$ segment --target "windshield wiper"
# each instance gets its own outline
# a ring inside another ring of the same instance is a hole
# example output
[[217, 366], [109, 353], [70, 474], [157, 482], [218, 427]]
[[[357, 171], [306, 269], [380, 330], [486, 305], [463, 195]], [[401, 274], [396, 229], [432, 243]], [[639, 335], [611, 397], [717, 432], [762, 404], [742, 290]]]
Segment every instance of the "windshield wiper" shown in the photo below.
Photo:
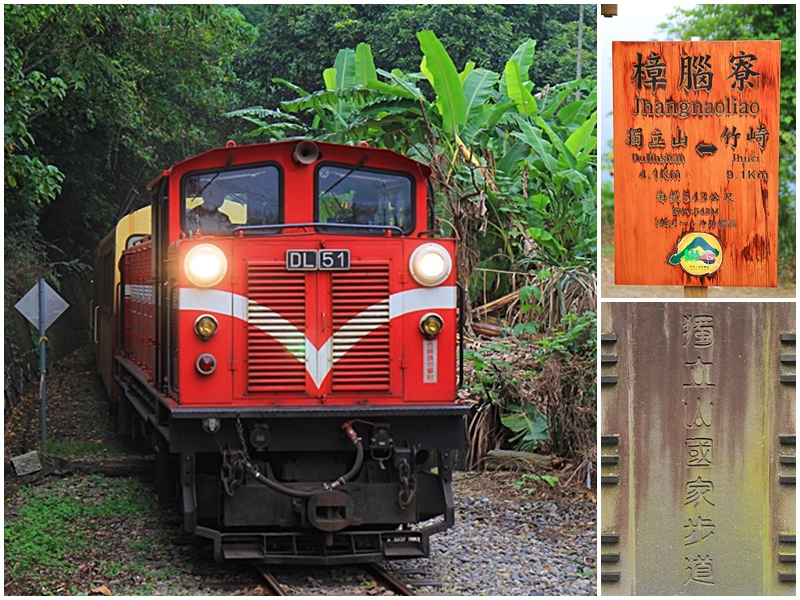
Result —
[[225, 172], [230, 168], [234, 161], [234, 157], [230, 156], [223, 168], [218, 171], [214, 175], [199, 191], [197, 195], [198, 196], [202, 197], [203, 192], [214, 182], [216, 178]]
[[319, 200], [321, 201], [323, 196], [327, 194], [340, 184], [359, 168], [363, 167], [367, 161], [367, 157], [363, 157], [358, 164], [354, 166], [343, 176], [339, 180], [335, 182], [331, 185], [319, 195]]

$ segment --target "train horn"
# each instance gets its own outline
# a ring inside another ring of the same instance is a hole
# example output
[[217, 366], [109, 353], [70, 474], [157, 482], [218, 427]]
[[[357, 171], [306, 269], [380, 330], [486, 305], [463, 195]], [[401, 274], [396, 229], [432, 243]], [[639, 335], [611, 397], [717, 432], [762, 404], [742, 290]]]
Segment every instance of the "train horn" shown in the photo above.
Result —
[[316, 144], [310, 141], [302, 141], [298, 143], [293, 152], [293, 159], [298, 163], [302, 165], [310, 165], [318, 159], [320, 154], [319, 149]]

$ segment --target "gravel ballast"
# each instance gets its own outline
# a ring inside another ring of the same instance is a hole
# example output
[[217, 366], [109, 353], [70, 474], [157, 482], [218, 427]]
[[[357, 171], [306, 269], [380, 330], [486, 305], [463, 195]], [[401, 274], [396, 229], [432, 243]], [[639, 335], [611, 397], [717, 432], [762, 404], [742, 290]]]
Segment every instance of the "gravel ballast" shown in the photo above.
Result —
[[[20, 479], [10, 467], [9, 459], [38, 446], [38, 403], [33, 389], [5, 421], [5, 525], [22, 518], [24, 505], [38, 494], [50, 500], [60, 497], [74, 499], [74, 517], [64, 531], [63, 554], [50, 565], [25, 570], [13, 544], [5, 539], [5, 595], [77, 594], [150, 595], [228, 595], [257, 594], [259, 583], [253, 567], [214, 563], [208, 543], [182, 533], [179, 515], [157, 509], [150, 477], [138, 475], [108, 479], [104, 475], [66, 474], [62, 462], [43, 456], [44, 470]], [[523, 480], [522, 472], [492, 471], [455, 473], [456, 525], [432, 538], [430, 558], [385, 564], [421, 595], [597, 595], [595, 491], [563, 483], [571, 473], [556, 473], [560, 480], [553, 489], [543, 481]], [[48, 387], [52, 393], [48, 415], [49, 439], [54, 441], [91, 440], [101, 449], [89, 461], [120, 460], [119, 448], [126, 448], [111, 431], [88, 351], [76, 353], [52, 369]], [[380, 595], [384, 591], [362, 567], [326, 568], [274, 567], [274, 574], [294, 595]], [[139, 498], [136, 512], [98, 519], [96, 505], [109, 502], [115, 493], [124, 499]], [[77, 543], [78, 539], [88, 541], [85, 547]]]

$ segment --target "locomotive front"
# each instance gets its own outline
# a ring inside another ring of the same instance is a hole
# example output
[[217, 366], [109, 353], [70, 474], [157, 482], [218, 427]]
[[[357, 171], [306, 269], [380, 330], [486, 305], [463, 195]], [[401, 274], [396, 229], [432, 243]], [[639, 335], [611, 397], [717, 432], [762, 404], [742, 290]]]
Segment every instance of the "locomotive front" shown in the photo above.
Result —
[[157, 452], [157, 485], [161, 496], [176, 491], [188, 530], [213, 540], [217, 559], [255, 559], [269, 562], [330, 564], [428, 556], [430, 535], [454, 524], [451, 484], [454, 451], [463, 447], [466, 407], [456, 402], [458, 312], [454, 241], [429, 230], [428, 168], [387, 150], [296, 141], [217, 149], [180, 163], [152, 183], [152, 234], [123, 251], [119, 338], [116, 363], [120, 414], [143, 425]]

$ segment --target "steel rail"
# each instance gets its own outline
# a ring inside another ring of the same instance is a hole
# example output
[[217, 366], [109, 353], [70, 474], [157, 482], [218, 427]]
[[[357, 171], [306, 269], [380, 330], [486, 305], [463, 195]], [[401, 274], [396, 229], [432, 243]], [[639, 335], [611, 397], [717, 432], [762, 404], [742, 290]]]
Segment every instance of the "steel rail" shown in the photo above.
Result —
[[267, 585], [268, 591], [272, 592], [266, 595], [277, 596], [285, 596], [287, 595], [279, 581], [274, 576], [267, 568], [266, 566], [259, 563], [253, 563], [255, 567], [259, 572]]
[[377, 581], [383, 586], [399, 595], [408, 596], [416, 596], [417, 594], [378, 563], [369, 563], [364, 566], [375, 576]]

